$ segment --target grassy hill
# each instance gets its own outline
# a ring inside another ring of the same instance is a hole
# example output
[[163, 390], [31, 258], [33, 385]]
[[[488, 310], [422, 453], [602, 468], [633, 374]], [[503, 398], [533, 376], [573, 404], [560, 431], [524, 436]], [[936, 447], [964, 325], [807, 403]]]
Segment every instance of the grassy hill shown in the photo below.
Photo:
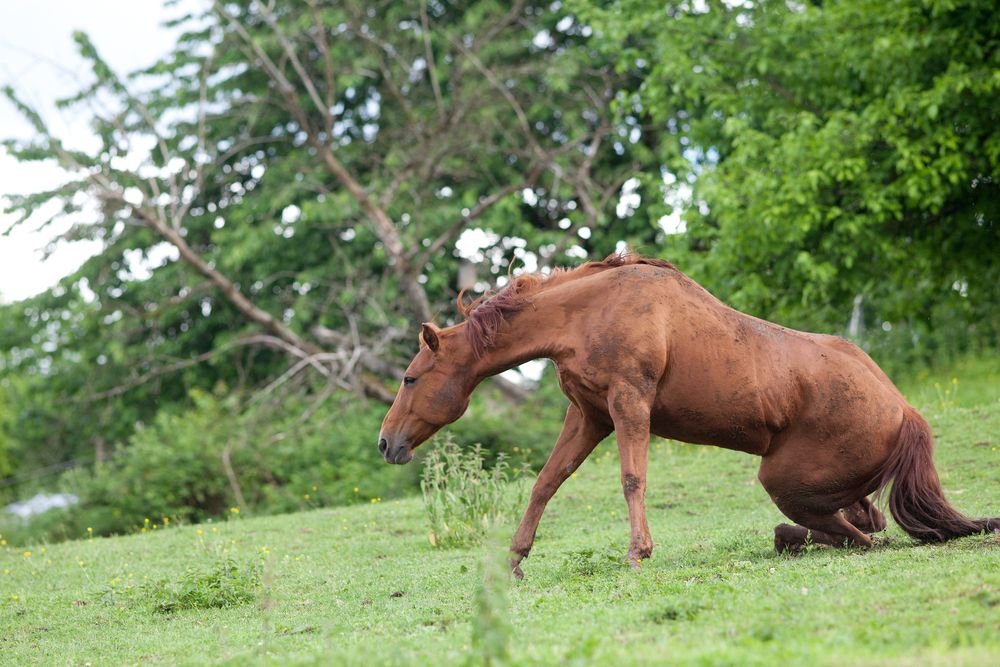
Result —
[[[521, 582], [511, 582], [508, 592], [511, 655], [514, 664], [975, 665], [1000, 664], [1000, 536], [974, 536], [941, 546], [917, 546], [892, 524], [870, 552], [816, 548], [796, 558], [773, 553], [772, 526], [783, 520], [756, 479], [757, 459], [739, 453], [660, 442], [652, 448], [647, 503], [656, 552], [637, 574], [621, 565], [629, 535], [612, 440], [607, 441], [552, 500]], [[470, 657], [471, 618], [480, 584], [484, 549], [432, 549], [420, 498], [256, 519], [235, 515], [225, 523], [151, 528], [146, 534], [30, 547], [0, 546], [0, 662], [7, 664], [245, 664], [464, 664]], [[952, 502], [969, 515], [1000, 516], [1000, 405], [994, 395], [978, 406], [967, 398], [956, 405], [932, 391], [925, 406], [937, 437], [939, 470]], [[233, 602], [230, 608], [201, 608], [213, 599]]]

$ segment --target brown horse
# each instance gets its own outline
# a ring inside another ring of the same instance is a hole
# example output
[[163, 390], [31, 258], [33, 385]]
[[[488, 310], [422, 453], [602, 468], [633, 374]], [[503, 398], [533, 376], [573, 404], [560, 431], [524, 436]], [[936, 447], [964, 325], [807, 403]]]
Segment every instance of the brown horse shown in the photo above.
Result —
[[653, 545], [647, 525], [644, 500], [650, 434], [698, 444], [710, 444], [761, 456], [759, 479], [779, 509], [798, 525], [780, 524], [775, 530], [775, 548], [798, 549], [810, 538], [819, 544], [871, 546], [870, 533], [885, 529], [885, 519], [867, 497], [893, 482], [888, 505], [897, 523], [910, 535], [922, 541], [939, 541], [1000, 528], [1000, 519], [969, 519], [949, 506], [933, 466], [931, 429], [875, 363], [861, 349], [837, 337], [794, 331], [730, 309], [666, 261], [614, 254], [605, 260], [547, 276], [517, 276], [504, 290], [463, 310], [466, 321], [445, 329], [424, 323], [417, 352], [383, 424], [378, 446], [387, 462], [401, 464], [411, 460], [413, 449], [464, 413], [473, 390], [482, 380], [533, 359], [548, 358], [556, 364], [560, 386], [570, 401], [561, 433], [531, 492], [530, 502], [511, 544], [513, 571], [520, 578], [520, 561], [529, 554], [543, 509], [559, 487], [605, 437], [615, 430], [620, 456], [621, 479], [632, 531], [628, 559], [634, 567], [651, 554]]

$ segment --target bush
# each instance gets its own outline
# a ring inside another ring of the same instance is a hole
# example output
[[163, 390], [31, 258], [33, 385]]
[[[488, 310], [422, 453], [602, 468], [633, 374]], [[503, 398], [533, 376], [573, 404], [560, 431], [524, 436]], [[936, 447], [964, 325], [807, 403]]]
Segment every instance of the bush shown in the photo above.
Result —
[[434, 547], [453, 547], [480, 544], [492, 527], [499, 525], [514, 517], [521, 505], [523, 495], [512, 481], [506, 455], [500, 452], [491, 470], [483, 467], [483, 448], [477, 443], [469, 452], [463, 452], [450, 436], [439, 437], [424, 460], [421, 478], [421, 488], [430, 526], [429, 538]]
[[[24, 486], [18, 490], [22, 497], [43, 489], [65, 491], [79, 496], [80, 504], [66, 511], [54, 510], [33, 518], [30, 524], [0, 525], [0, 530], [11, 544], [87, 537], [91, 527], [94, 535], [122, 534], [162, 524], [165, 516], [175, 523], [195, 523], [231, 514], [230, 509], [237, 506], [242, 514], [275, 514], [414, 494], [420, 487], [420, 466], [386, 466], [375, 445], [386, 406], [343, 391], [317, 403], [322, 387], [302, 389], [268, 397], [268, 401], [249, 399], [219, 386], [214, 393], [192, 390], [187, 408], [162, 408], [152, 423], [140, 426], [126, 443], [117, 444], [106, 462], [64, 473], [52, 487]], [[468, 414], [448, 430], [457, 433], [459, 441], [485, 443], [475, 451], [487, 467], [507, 475], [520, 473], [523, 461], [542, 462], [561, 426], [565, 402], [550, 376], [530, 403], [517, 405], [501, 400], [486, 386], [477, 393]], [[518, 468], [511, 471], [507, 465], [511, 452], [519, 458]]]

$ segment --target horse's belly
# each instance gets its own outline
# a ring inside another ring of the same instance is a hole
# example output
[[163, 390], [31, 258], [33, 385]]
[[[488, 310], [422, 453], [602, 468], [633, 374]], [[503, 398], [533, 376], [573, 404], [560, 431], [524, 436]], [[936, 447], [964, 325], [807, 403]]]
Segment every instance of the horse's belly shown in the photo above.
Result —
[[658, 436], [690, 443], [712, 445], [758, 455], [766, 454], [773, 435], [763, 422], [763, 418], [750, 414], [741, 414], [736, 410], [723, 414], [713, 411], [688, 407], [654, 412], [651, 421], [651, 431]]

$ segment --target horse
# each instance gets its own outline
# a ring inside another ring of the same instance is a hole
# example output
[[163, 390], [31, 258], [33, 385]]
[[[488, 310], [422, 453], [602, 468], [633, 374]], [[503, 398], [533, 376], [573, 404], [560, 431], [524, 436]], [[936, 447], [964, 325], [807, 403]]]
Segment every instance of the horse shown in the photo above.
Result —
[[730, 308], [667, 261], [630, 254], [616, 254], [567, 270], [516, 276], [498, 293], [458, 307], [465, 320], [448, 328], [422, 323], [418, 351], [410, 363], [380, 430], [378, 448], [387, 463], [404, 464], [412, 459], [414, 449], [465, 412], [474, 388], [487, 378], [537, 358], [553, 360], [562, 391], [569, 400], [562, 430], [532, 489], [527, 509], [510, 542], [510, 566], [515, 577], [522, 578], [521, 562], [529, 555], [544, 508], [559, 488], [609, 433], [616, 432], [622, 486], [632, 533], [626, 559], [635, 568], [651, 556], [653, 546], [644, 507], [650, 434], [691, 443], [719, 446], [761, 457], [758, 479], [780, 511], [795, 523], [775, 527], [775, 549], [797, 551], [808, 542], [838, 546], [871, 547], [871, 534], [885, 529], [887, 520], [871, 500], [891, 484], [889, 511], [903, 530], [919, 541], [936, 542], [1000, 528], [1000, 519], [969, 519], [947, 502], [933, 463], [933, 439], [929, 425], [867, 354], [845, 339], [786, 328]]

